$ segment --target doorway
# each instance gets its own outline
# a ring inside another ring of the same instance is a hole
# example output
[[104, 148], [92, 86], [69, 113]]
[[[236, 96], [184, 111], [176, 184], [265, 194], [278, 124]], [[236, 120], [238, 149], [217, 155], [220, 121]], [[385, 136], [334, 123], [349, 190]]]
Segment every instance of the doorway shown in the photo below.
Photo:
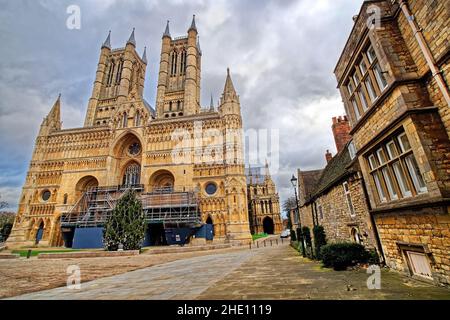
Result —
[[163, 223], [160, 223], [156, 224], [149, 224], [147, 233], [149, 236], [149, 245], [152, 246], [163, 246], [167, 245], [165, 230]]
[[274, 234], [274, 223], [272, 218], [268, 217], [265, 217], [263, 221], [263, 227], [264, 233], [269, 234]]

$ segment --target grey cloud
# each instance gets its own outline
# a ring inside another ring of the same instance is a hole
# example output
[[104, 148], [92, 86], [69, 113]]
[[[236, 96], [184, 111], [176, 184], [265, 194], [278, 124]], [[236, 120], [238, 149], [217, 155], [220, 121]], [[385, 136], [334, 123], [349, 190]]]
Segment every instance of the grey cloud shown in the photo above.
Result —
[[[147, 71], [145, 98], [154, 105], [161, 37], [167, 18], [171, 20], [171, 32], [174, 37], [185, 33], [195, 12], [203, 51], [202, 72], [202, 105], [208, 106], [211, 92], [217, 102], [223, 89], [227, 66], [231, 68], [234, 84], [241, 98], [245, 128], [272, 128], [280, 130], [280, 170], [273, 175], [283, 201], [293, 193], [288, 181], [297, 168], [314, 169], [325, 165], [324, 154], [326, 149], [335, 150], [331, 131], [331, 118], [344, 112], [332, 72], [353, 23], [351, 18], [359, 9], [360, 1], [346, 0], [227, 1], [223, 0], [170, 1], [66, 0], [0, 0], [0, 40], [2, 44], [0, 50], [0, 141], [3, 146], [0, 162], [0, 192], [8, 195], [9, 201], [15, 205], [25, 176], [35, 137], [42, 119], [50, 109], [58, 94], [63, 93], [62, 115], [65, 127], [81, 126], [95, 73], [100, 46], [111, 29], [113, 47], [124, 47], [132, 28], [136, 28], [138, 51], [147, 45], [149, 63]], [[65, 27], [67, 5], [78, 4], [82, 11], [82, 29], [73, 31]]]

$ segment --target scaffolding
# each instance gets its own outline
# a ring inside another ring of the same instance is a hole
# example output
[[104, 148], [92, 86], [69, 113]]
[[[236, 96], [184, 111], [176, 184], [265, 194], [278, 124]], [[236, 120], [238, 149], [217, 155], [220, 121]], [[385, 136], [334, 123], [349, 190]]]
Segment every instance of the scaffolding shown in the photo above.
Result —
[[87, 228], [94, 227], [102, 227], [113, 212], [118, 200], [124, 195], [126, 191], [131, 189], [135, 191], [139, 200], [141, 201], [146, 220], [148, 224], [162, 224], [166, 227], [197, 227], [202, 225], [201, 215], [199, 207], [198, 193], [194, 191], [176, 190], [172, 188], [154, 188], [152, 192], [144, 193], [144, 185], [135, 185], [133, 186], [94, 187], [87, 190], [76, 204], [67, 213], [63, 213], [61, 217], [61, 227]]

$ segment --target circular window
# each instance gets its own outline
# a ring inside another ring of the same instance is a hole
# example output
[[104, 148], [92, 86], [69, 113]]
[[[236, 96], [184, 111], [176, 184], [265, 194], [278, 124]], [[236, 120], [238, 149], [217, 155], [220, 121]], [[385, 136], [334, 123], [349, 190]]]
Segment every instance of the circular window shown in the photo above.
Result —
[[41, 196], [43, 201], [47, 201], [49, 200], [51, 196], [51, 192], [48, 190], [44, 190], [46, 191], [43, 191]]
[[130, 145], [128, 151], [130, 155], [134, 156], [138, 155], [141, 151], [141, 147], [139, 143], [132, 143], [134, 144]]
[[205, 188], [206, 193], [209, 195], [214, 195], [217, 191], [217, 185], [214, 183], [208, 183]]

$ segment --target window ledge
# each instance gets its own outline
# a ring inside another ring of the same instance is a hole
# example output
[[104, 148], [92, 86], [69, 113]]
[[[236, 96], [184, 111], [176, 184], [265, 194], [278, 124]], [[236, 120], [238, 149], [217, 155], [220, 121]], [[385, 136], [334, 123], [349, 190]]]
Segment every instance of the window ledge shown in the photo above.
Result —
[[370, 212], [374, 214], [383, 213], [408, 209], [419, 209], [429, 207], [433, 207], [450, 206], [450, 198], [435, 197], [433, 198], [426, 197], [426, 194], [413, 198], [402, 199], [400, 203], [399, 201], [391, 202], [388, 204], [379, 205], [375, 208], [371, 209]]

